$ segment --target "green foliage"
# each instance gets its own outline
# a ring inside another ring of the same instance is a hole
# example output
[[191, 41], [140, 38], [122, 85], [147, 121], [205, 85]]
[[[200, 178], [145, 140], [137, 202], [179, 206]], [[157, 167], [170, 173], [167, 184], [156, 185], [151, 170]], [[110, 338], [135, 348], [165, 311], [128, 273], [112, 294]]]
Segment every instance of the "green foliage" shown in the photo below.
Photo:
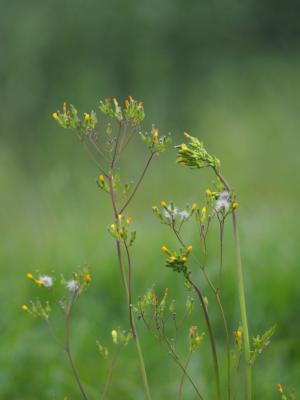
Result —
[[183, 144], [175, 147], [178, 149], [178, 154], [176, 160], [177, 163], [182, 165], [187, 166], [192, 169], [197, 169], [206, 167], [219, 168], [220, 166], [220, 161], [215, 157], [209, 154], [205, 148], [202, 142], [200, 142], [197, 138], [185, 133], [185, 135], [189, 141], [189, 145]]
[[274, 325], [264, 333], [262, 335], [258, 335], [252, 338], [253, 349], [251, 357], [251, 363], [254, 364], [254, 363], [259, 355], [260, 356], [270, 344], [272, 336], [273, 336], [276, 330], [276, 325]]

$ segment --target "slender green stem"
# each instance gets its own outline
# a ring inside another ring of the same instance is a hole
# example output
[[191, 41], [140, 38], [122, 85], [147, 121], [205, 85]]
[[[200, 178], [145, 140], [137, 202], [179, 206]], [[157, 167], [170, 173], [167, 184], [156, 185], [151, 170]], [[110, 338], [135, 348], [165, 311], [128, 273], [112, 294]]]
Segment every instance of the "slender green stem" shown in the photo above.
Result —
[[180, 360], [177, 354], [169, 340], [163, 332], [163, 338], [169, 350], [169, 353], [174, 360], [180, 368], [185, 376], [186, 376], [189, 381], [193, 387], [196, 393], [201, 400], [204, 400], [203, 396], [202, 396], [194, 382], [191, 377], [188, 373], [184, 366]]
[[250, 359], [251, 357], [249, 335], [247, 317], [245, 297], [244, 288], [244, 283], [242, 265], [240, 251], [239, 235], [237, 225], [237, 219], [235, 211], [233, 209], [232, 215], [234, 236], [235, 242], [235, 248], [237, 280], [239, 297], [241, 317], [243, 331], [244, 345], [245, 364], [246, 372], [246, 391], [247, 395], [246, 400], [252, 400], [252, 375]]
[[139, 179], [138, 180], [131, 194], [124, 205], [122, 207], [120, 211], [121, 214], [126, 208], [134, 196], [140, 185], [143, 179], [150, 164], [155, 154], [156, 153], [151, 152], [151, 154], [147, 161]]
[[[252, 373], [250, 360], [251, 356], [248, 325], [246, 306], [244, 284], [243, 272], [241, 259], [240, 248], [239, 235], [237, 221], [236, 211], [234, 209], [232, 212], [233, 229], [235, 246], [236, 268], [238, 291], [243, 332], [245, 365], [246, 375], [246, 388], [247, 400], [252, 400]], [[222, 175], [215, 167], [214, 171], [226, 188], [230, 193], [231, 189], [227, 181]]]
[[189, 282], [196, 292], [200, 301], [201, 306], [202, 306], [206, 323], [209, 335], [210, 340], [213, 359], [214, 370], [215, 374], [217, 393], [217, 399], [221, 400], [221, 393], [220, 378], [218, 360], [215, 341], [211, 323], [203, 296], [198, 286], [191, 280], [190, 275], [186, 277], [187, 281]]
[[186, 362], [184, 366], [184, 371], [181, 378], [178, 393], [177, 400], [182, 400], [183, 388], [185, 375], [192, 356], [192, 351], [190, 351], [187, 358]]
[[113, 371], [115, 367], [121, 349], [120, 345], [115, 352], [115, 353], [111, 362], [106, 380], [105, 382], [103, 391], [101, 396], [101, 400], [105, 400], [104, 399], [107, 393], [111, 380]]
[[[131, 315], [132, 309], [130, 299], [130, 294], [127, 280], [122, 260], [120, 241], [116, 239], [117, 253], [120, 270], [121, 272], [122, 282], [125, 289], [128, 305], [130, 312], [130, 322], [133, 334], [134, 332], [136, 336], [133, 336], [137, 351], [140, 365], [142, 378], [144, 386], [146, 396], [147, 400], [152, 400], [151, 397], [148, 381], [145, 365], [144, 359], [139, 339], [135, 326], [135, 322]], [[109, 174], [109, 181], [110, 191], [112, 206], [114, 211], [115, 221], [118, 222], [118, 214], [119, 214], [116, 203], [115, 194], [112, 182], [112, 174]]]
[[65, 314], [65, 345], [64, 350], [68, 358], [73, 374], [78, 386], [84, 400], [88, 400], [88, 397], [86, 393], [82, 383], [78, 372], [74, 361], [72, 355], [70, 348], [70, 320], [74, 304], [77, 296], [77, 292], [75, 291], [74, 291]]

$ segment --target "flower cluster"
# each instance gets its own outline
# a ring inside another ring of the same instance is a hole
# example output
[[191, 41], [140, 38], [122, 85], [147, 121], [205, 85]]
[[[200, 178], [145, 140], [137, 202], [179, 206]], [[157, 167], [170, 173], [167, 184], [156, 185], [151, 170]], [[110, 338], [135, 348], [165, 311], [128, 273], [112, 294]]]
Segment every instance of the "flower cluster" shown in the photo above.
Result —
[[140, 132], [140, 135], [142, 139], [153, 154], [160, 154], [164, 152], [167, 146], [167, 145], [171, 143], [171, 139], [170, 135], [159, 136], [159, 130], [153, 126], [152, 127], [151, 133], [145, 132], [146, 133]]
[[193, 202], [192, 206], [187, 205], [187, 207], [181, 210], [176, 207], [172, 201], [168, 203], [164, 200], [160, 202], [161, 210], [157, 206], [153, 206], [152, 209], [153, 213], [157, 216], [162, 223], [171, 226], [169, 227], [180, 229], [183, 223], [187, 221], [194, 214], [197, 209], [197, 204]]
[[198, 169], [206, 167], [220, 168], [220, 161], [215, 157], [209, 154], [206, 150], [202, 142], [200, 142], [197, 138], [192, 136], [187, 133], [183, 133], [189, 141], [189, 144], [182, 144], [175, 147], [178, 149], [178, 154], [176, 160], [177, 163], [190, 167], [192, 169]]
[[115, 239], [120, 240], [124, 242], [130, 246], [134, 243], [136, 236], [136, 231], [130, 231], [130, 226], [132, 219], [133, 218], [129, 215], [125, 218], [122, 214], [118, 214], [117, 222], [110, 225], [108, 229], [111, 234]]
[[68, 129], [72, 129], [77, 130], [80, 135], [88, 128], [94, 128], [97, 123], [97, 119], [96, 114], [93, 110], [89, 113], [84, 113], [83, 116], [79, 116], [77, 109], [71, 104], [69, 110], [66, 102], [64, 102], [62, 111], [57, 111], [52, 114], [53, 119], [55, 119], [63, 128]]
[[[91, 279], [91, 275], [88, 268], [86, 268], [83, 270], [78, 272], [74, 272], [71, 280], [66, 280], [62, 277], [63, 278], [57, 280], [54, 276], [44, 275], [40, 275], [36, 278], [31, 272], [27, 273], [26, 278], [28, 279], [40, 287], [48, 288], [52, 288], [55, 282], [57, 281], [66, 289], [74, 295], [78, 296], [87, 289], [90, 285]], [[44, 305], [39, 299], [35, 301], [30, 301], [29, 305], [25, 304], [22, 305], [21, 308], [24, 312], [28, 312], [34, 316], [47, 320], [49, 316], [51, 309], [50, 305], [47, 301]], [[60, 300], [59, 304], [64, 307], [64, 300]]]
[[193, 325], [192, 325], [189, 330], [189, 336], [188, 334], [189, 342], [189, 351], [191, 352], [195, 352], [200, 346], [202, 342], [204, 335], [204, 333], [200, 334], [199, 335], [197, 326]]
[[179, 252], [174, 251], [170, 251], [167, 246], [162, 246], [162, 251], [168, 255], [168, 256], [165, 263], [166, 267], [172, 268], [174, 272], [182, 273], [186, 276], [188, 273], [188, 269], [186, 264], [189, 256], [192, 251], [192, 246], [190, 245], [185, 249], [179, 249]]
[[100, 109], [103, 113], [112, 118], [116, 118], [120, 122], [126, 120], [131, 125], [135, 125], [144, 120], [145, 116], [143, 105], [141, 101], [135, 101], [130, 95], [129, 98], [125, 100], [125, 107], [122, 109], [118, 102], [116, 98], [109, 97], [109, 98], [103, 101], [100, 101]]
[[113, 343], [117, 345], [126, 346], [127, 346], [129, 342], [132, 338], [132, 334], [131, 332], [127, 332], [118, 328], [119, 329], [113, 329], [111, 333]]

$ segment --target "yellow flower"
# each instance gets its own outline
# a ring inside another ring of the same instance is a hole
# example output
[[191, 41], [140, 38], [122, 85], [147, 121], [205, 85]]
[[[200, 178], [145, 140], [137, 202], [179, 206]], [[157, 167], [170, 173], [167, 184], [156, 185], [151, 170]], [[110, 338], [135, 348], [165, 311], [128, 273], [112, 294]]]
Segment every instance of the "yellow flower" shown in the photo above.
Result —
[[205, 191], [206, 195], [209, 197], [213, 196], [212, 195], [212, 192], [210, 188], [207, 188]]
[[129, 224], [130, 224], [132, 220], [132, 216], [130, 215], [129, 214], [126, 220], [126, 223]]
[[21, 308], [24, 312], [28, 312], [29, 311], [29, 307], [28, 306], [24, 304], [24, 305], [21, 306]]
[[90, 273], [86, 273], [88, 274], [85, 274], [85, 279], [86, 283], [90, 283], [91, 281], [91, 277]]
[[197, 335], [195, 339], [196, 344], [199, 345], [200, 345], [201, 341], [201, 339], [202, 339], [200, 335]]
[[36, 281], [35, 279], [35, 283], [39, 286], [43, 286], [44, 284], [44, 283], [41, 279], [37, 279]]
[[53, 112], [52, 115], [53, 119], [58, 120], [59, 118], [58, 114], [56, 113], [58, 112]]
[[31, 273], [27, 273], [26, 278], [30, 280], [34, 280], [34, 278], [32, 274]]
[[152, 210], [155, 212], [158, 211], [158, 207], [156, 206], [152, 206]]
[[153, 132], [153, 143], [157, 143], [158, 139], [158, 135], [159, 133], [158, 129], [154, 129]]
[[171, 262], [175, 261], [176, 259], [176, 257], [174, 256], [170, 256], [169, 259]]
[[184, 263], [185, 262], [187, 261], [187, 257], [186, 256], [182, 256], [181, 259]]
[[113, 231], [115, 228], [115, 224], [111, 224], [110, 227]]
[[237, 202], [233, 202], [232, 207], [233, 210], [238, 208], [239, 207], [239, 203]]
[[188, 149], [188, 147], [184, 144], [181, 145], [181, 150], [182, 152], [186, 152]]
[[112, 339], [115, 344], [117, 343], [118, 334], [116, 330], [112, 330], [111, 335], [112, 335]]
[[278, 383], [280, 384], [277, 384], [277, 389], [279, 393], [283, 393], [283, 388], [282, 384]]
[[162, 207], [166, 208], [167, 207], [167, 203], [165, 201], [161, 201], [160, 203]]
[[201, 210], [201, 214], [202, 218], [205, 218], [207, 210], [206, 206], [204, 206]]
[[118, 220], [121, 221], [122, 219], [122, 214], [118, 214]]
[[194, 211], [197, 209], [197, 204], [195, 203], [193, 203], [191, 208], [193, 212]]
[[167, 249], [167, 245], [166, 247], [165, 245], [161, 247], [161, 250], [166, 253], [169, 254], [171, 254], [168, 248]]
[[91, 119], [91, 118], [90, 114], [86, 113], [84, 113], [84, 118], [86, 121]]
[[190, 244], [187, 248], [187, 250], [189, 253], [192, 252], [193, 246], [191, 245]]
[[67, 108], [67, 103], [65, 100], [63, 104], [63, 109], [66, 114]]
[[98, 180], [102, 183], [104, 183], [105, 179], [103, 175], [100, 175], [98, 178]]
[[236, 341], [239, 341], [242, 337], [242, 332], [239, 328], [237, 331], [234, 331], [234, 336]]

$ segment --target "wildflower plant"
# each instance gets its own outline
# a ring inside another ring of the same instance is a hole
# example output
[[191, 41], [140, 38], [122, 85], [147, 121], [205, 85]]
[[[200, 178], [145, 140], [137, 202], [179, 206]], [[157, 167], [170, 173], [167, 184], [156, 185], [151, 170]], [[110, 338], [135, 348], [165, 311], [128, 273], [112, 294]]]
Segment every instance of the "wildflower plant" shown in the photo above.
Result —
[[[207, 400], [205, 390], [189, 372], [191, 360], [201, 354], [203, 345], [210, 345], [211, 363], [214, 373], [214, 400], [235, 400], [238, 392], [246, 400], [252, 400], [252, 369], [257, 359], [267, 348], [275, 331], [275, 326], [251, 338], [249, 334], [237, 219], [238, 204], [235, 193], [222, 173], [220, 160], [208, 152], [202, 142], [188, 133], [184, 134], [188, 141], [175, 147], [177, 151], [176, 164], [196, 170], [210, 168], [214, 174], [214, 180], [199, 200], [180, 208], [171, 201], [163, 200], [152, 208], [153, 214], [175, 237], [178, 247], [162, 245], [161, 249], [164, 254], [164, 264], [167, 270], [176, 272], [179, 279], [183, 280], [183, 289], [186, 294], [185, 307], [178, 307], [175, 298], [171, 299], [168, 288], [162, 290], [150, 288], [135, 301], [132, 291], [134, 268], [131, 251], [137, 235], [133, 219], [128, 209], [132, 200], [140, 187], [152, 161], [166, 150], [171, 141], [170, 135], [160, 135], [158, 128], [153, 125], [149, 131], [142, 130], [145, 113], [142, 103], [129, 96], [121, 106], [115, 97], [100, 101], [99, 108], [100, 116], [94, 111], [81, 113], [72, 105], [64, 103], [62, 109], [52, 113], [53, 120], [76, 136], [97, 168], [96, 184], [102, 193], [109, 198], [111, 205], [111, 222], [107, 229], [115, 244], [120, 280], [126, 298], [128, 325], [126, 330], [114, 326], [111, 332], [111, 343], [107, 344], [97, 339], [96, 344], [99, 355], [107, 366], [107, 376], [102, 389], [101, 400], [107, 397], [113, 372], [122, 349], [132, 342], [136, 348], [146, 400], [152, 400], [145, 362], [136, 322], [142, 322], [148, 333], [156, 338], [159, 345], [163, 346], [182, 372], [178, 383], [177, 400], [183, 400], [184, 383], [189, 382], [195, 393], [196, 398]], [[27, 273], [27, 279], [42, 291], [51, 291], [51, 300], [42, 301], [37, 299], [21, 306], [22, 311], [42, 320], [55, 340], [65, 353], [82, 398], [88, 400], [92, 398], [81, 379], [70, 348], [71, 322], [74, 308], [81, 295], [88, 290], [92, 281], [90, 269], [85, 267], [73, 273], [68, 279], [51, 275]], [[240, 310], [240, 324], [229, 322], [222, 301], [223, 252], [224, 226], [230, 218], [232, 220], [236, 265], [236, 280]], [[126, 181], [120, 171], [120, 163], [128, 146], [137, 135], [144, 142], [148, 155], [135, 183]], [[219, 230], [219, 264], [216, 276], [211, 277], [208, 267], [208, 253], [207, 238], [215, 222]], [[224, 332], [226, 371], [220, 369], [220, 350], [216, 339], [215, 328], [206, 292], [212, 294]], [[60, 337], [54, 329], [51, 318], [54, 307], [58, 307], [63, 315], [64, 336]], [[198, 231], [195, 244], [184, 238], [184, 226], [194, 223]], [[285, 391], [282, 385], [278, 383], [277, 390], [281, 400], [295, 400], [293, 392]], [[186, 340], [185, 355], [181, 354], [177, 341], [180, 334]], [[198, 309], [203, 316], [205, 326], [199, 320]], [[210, 362], [205, 359], [205, 366]]]

